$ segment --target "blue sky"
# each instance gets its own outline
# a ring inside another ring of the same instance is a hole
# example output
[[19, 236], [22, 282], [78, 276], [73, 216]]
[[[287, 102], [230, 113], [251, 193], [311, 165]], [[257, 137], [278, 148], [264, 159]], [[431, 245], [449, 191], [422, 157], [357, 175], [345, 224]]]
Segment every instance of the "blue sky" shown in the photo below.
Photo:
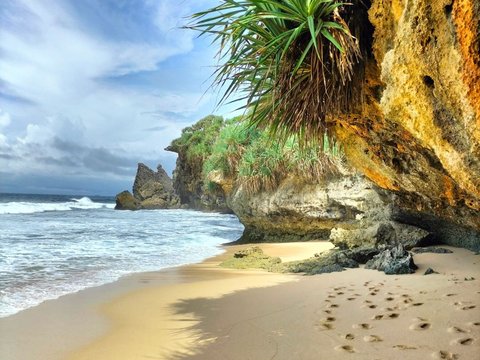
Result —
[[[0, 3], [0, 192], [62, 193], [69, 194], [101, 194], [112, 195], [122, 190], [131, 188], [137, 163], [143, 162], [153, 167], [160, 162], [169, 173], [175, 166], [175, 155], [162, 150], [180, 134], [182, 128], [213, 112], [217, 95], [209, 90], [209, 77], [215, 64], [214, 55], [217, 49], [210, 45], [211, 38], [197, 38], [198, 34], [179, 28], [186, 22], [185, 17], [194, 12], [216, 5], [214, 0], [3, 0]], [[224, 107], [214, 112], [229, 117], [232, 110]]]

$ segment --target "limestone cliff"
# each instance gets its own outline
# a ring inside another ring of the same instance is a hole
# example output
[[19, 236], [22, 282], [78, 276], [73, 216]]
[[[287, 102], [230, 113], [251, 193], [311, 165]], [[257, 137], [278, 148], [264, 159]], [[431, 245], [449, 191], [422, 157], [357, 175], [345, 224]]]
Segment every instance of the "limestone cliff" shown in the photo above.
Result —
[[152, 209], [156, 209], [175, 208], [180, 206], [179, 197], [175, 194], [171, 180], [160, 164], [155, 172], [144, 164], [139, 163], [133, 187], [133, 196], [129, 191], [124, 191], [118, 194], [116, 198], [116, 209], [123, 210]]
[[189, 159], [184, 150], [174, 146], [170, 146], [165, 150], [176, 152], [178, 156], [175, 169], [173, 173], [173, 186], [180, 199], [182, 205], [187, 208], [206, 211], [215, 211], [227, 213], [231, 212], [225, 201], [225, 196], [221, 188], [217, 188], [206, 191], [205, 184], [202, 173], [203, 165], [202, 159]]
[[480, 2], [476, 0], [372, 0], [367, 23], [373, 24], [372, 53], [366, 65], [365, 101], [359, 111], [331, 120], [335, 135], [342, 143], [350, 163], [380, 187], [393, 192], [392, 201], [395, 210], [393, 216], [399, 221], [417, 225], [431, 232], [440, 240], [449, 244], [476, 248], [480, 247], [480, 20]]
[[430, 234], [416, 227], [394, 221], [392, 217], [392, 208], [389, 194], [379, 189], [372, 183], [360, 175], [347, 172], [339, 176], [312, 183], [294, 175], [286, 176], [274, 190], [253, 194], [247, 191], [241, 183], [232, 184], [231, 180], [223, 178], [217, 173], [210, 176], [211, 180], [222, 186], [227, 194], [227, 203], [245, 226], [245, 230], [239, 242], [267, 242], [329, 240], [342, 249], [378, 246], [383, 243], [400, 242], [408, 248], [418, 245]]
[[165, 150], [177, 153], [178, 156], [175, 169], [173, 173], [173, 186], [180, 199], [182, 206], [188, 208], [207, 211], [213, 211], [231, 213], [231, 211], [226, 204], [223, 190], [219, 187], [208, 187], [204, 180], [203, 167], [205, 159], [212, 153], [212, 148], [220, 130], [224, 125], [224, 118], [210, 114], [193, 125], [183, 129], [180, 137], [174, 140]]

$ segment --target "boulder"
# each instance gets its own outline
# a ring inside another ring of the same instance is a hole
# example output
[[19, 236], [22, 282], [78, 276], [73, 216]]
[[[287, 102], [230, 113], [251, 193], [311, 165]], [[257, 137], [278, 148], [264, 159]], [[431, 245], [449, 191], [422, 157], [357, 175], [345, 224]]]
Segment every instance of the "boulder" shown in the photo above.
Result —
[[384, 250], [379, 254], [375, 256], [369, 261], [367, 263], [365, 267], [369, 269], [376, 269], [380, 271], [384, 271], [387, 275], [398, 274], [407, 274], [414, 273], [417, 268], [418, 268], [415, 264], [412, 255], [406, 250], [402, 244], [398, 244], [398, 245]]
[[126, 190], [116, 195], [116, 203], [115, 210], [136, 210], [140, 209], [141, 206], [140, 201], [135, 198], [129, 191]]
[[293, 175], [287, 176], [275, 190], [252, 193], [245, 190], [242, 185], [232, 187], [232, 182], [217, 176], [210, 178], [222, 187], [227, 195], [227, 203], [245, 227], [244, 232], [238, 243], [281, 242], [319, 240], [329, 240], [341, 249], [368, 248], [383, 248], [401, 242], [408, 248], [419, 245], [429, 233], [419, 228], [394, 221], [391, 217], [392, 209], [388, 202], [390, 198], [364, 177], [353, 173], [350, 169], [343, 169], [343, 175], [310, 183]]

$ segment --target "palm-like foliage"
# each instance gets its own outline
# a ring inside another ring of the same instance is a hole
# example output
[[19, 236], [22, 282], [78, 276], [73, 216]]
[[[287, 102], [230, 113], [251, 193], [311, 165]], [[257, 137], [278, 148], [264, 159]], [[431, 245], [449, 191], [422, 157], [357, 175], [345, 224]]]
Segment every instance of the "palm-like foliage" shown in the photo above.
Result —
[[300, 135], [300, 139], [315, 138], [321, 142], [327, 129], [326, 116], [349, 110], [360, 102], [361, 86], [353, 78], [356, 66], [361, 60], [360, 43], [349, 31], [349, 5], [340, 1], [328, 0], [223, 0], [220, 5], [193, 15], [193, 22], [189, 27], [214, 36], [214, 41], [220, 44], [220, 64], [214, 75], [216, 84], [224, 87], [223, 101], [235, 93], [242, 94], [232, 101], [242, 101], [251, 112], [251, 121], [253, 125], [267, 127], [276, 134], [287, 136], [291, 134]]

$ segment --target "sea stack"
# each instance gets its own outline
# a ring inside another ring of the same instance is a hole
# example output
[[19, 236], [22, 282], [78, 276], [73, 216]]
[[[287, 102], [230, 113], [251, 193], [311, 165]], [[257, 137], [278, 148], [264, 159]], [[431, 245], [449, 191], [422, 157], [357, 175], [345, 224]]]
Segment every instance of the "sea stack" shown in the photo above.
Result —
[[172, 181], [159, 163], [157, 168], [157, 172], [155, 172], [143, 163], [139, 163], [133, 187], [133, 195], [128, 191], [123, 191], [116, 196], [116, 205], [115, 209], [120, 210], [156, 209], [177, 208], [180, 204], [179, 199], [174, 190]]

